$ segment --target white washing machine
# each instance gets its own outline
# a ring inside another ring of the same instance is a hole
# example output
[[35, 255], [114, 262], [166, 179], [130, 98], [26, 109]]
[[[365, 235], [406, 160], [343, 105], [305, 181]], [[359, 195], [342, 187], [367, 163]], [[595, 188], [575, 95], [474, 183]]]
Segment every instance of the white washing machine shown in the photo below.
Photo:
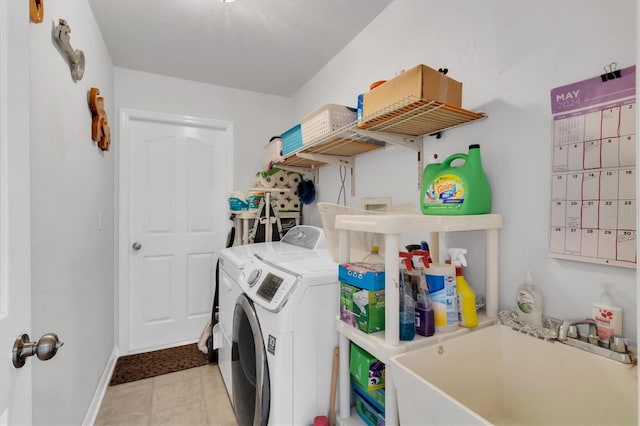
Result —
[[335, 325], [338, 302], [337, 265], [331, 258], [322, 229], [308, 226], [296, 226], [290, 230], [280, 242], [262, 243], [229, 248], [221, 251], [219, 320], [218, 333], [222, 334], [218, 361], [225, 385], [230, 395], [239, 424], [311, 424], [314, 416], [328, 412], [333, 349], [337, 344]]

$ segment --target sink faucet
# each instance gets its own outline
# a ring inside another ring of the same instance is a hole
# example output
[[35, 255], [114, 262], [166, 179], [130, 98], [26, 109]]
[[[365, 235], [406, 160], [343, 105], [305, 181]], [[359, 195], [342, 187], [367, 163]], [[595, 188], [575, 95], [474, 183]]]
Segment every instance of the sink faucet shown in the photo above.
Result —
[[[616, 336], [612, 339], [611, 345], [601, 346], [597, 332], [596, 325], [596, 321], [592, 318], [578, 318], [572, 319], [564, 320], [560, 326], [558, 332], [557, 340], [562, 343], [613, 360], [627, 364], [637, 364], [637, 358], [635, 354], [627, 350], [626, 344], [622, 337]], [[582, 338], [577, 335], [576, 325], [589, 325], [589, 334], [587, 338]]]
[[566, 341], [569, 328], [572, 326], [575, 326], [583, 324], [588, 324], [595, 327], [597, 322], [592, 318], [578, 318], [576, 319], [570, 319], [564, 320], [559, 329], [558, 334], [558, 340], [562, 341]]

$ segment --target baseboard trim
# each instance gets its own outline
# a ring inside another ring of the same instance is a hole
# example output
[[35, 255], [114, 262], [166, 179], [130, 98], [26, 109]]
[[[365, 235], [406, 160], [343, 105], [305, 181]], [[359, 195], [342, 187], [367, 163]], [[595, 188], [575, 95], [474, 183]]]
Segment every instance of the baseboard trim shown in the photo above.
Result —
[[109, 382], [114, 370], [118, 356], [118, 351], [115, 346], [107, 363], [104, 371], [95, 393], [91, 402], [85, 418], [82, 423], [83, 426], [90, 426], [94, 425], [102, 402], [109, 384]]

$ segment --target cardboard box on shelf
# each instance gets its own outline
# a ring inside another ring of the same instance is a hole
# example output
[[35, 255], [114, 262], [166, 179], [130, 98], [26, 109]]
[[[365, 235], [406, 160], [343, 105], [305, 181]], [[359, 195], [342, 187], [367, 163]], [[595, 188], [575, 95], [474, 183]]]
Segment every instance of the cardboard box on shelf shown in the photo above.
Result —
[[363, 289], [341, 282], [340, 285], [340, 317], [342, 321], [366, 333], [371, 333], [384, 330], [385, 326], [385, 290], [379, 290], [371, 291]]
[[366, 351], [355, 344], [351, 342], [350, 349], [350, 355], [349, 362], [352, 381], [357, 384], [366, 391], [371, 391], [385, 388], [385, 364]]
[[366, 290], [381, 290], [385, 289], [385, 280], [384, 265], [373, 264], [364, 262], [351, 262], [353, 263], [340, 264], [338, 271], [338, 278], [340, 282], [359, 287]]
[[385, 423], [384, 413], [377, 410], [364, 396], [364, 395], [358, 392], [354, 392], [354, 396], [356, 407], [357, 412], [359, 416], [362, 420], [367, 426], [377, 426], [384, 425]]
[[411, 96], [441, 103], [460, 108], [462, 103], [462, 83], [455, 80], [436, 70], [424, 65], [418, 65], [387, 81], [383, 84], [364, 94], [363, 101], [363, 115], [364, 119], [405, 98]]

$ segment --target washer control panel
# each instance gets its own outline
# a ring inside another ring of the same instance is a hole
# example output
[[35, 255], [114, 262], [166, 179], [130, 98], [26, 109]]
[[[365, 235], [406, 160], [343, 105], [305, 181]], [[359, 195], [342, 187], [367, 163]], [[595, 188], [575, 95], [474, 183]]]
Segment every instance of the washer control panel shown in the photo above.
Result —
[[276, 312], [280, 311], [295, 290], [300, 277], [297, 275], [280, 269], [258, 257], [254, 256], [241, 273], [239, 279], [239, 284], [242, 290], [255, 303], [260, 305], [270, 311]]

